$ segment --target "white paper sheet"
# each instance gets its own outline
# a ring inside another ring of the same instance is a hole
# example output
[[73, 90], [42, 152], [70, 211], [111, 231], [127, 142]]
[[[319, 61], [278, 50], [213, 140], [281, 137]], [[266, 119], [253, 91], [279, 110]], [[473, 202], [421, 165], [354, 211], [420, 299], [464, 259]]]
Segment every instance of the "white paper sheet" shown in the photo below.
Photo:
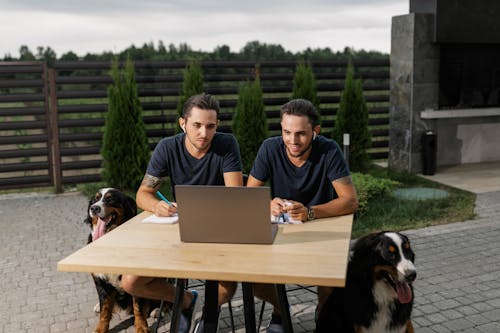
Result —
[[153, 214], [149, 216], [142, 221], [144, 223], [149, 223], [168, 224], [174, 224], [178, 222], [178, 215], [176, 214], [172, 216], [166, 217], [159, 217]]

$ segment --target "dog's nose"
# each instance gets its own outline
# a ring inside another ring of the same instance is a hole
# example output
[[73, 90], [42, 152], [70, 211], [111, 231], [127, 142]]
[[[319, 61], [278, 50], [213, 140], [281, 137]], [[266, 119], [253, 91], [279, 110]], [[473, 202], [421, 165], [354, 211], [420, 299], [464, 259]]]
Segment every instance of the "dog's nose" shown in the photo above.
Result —
[[94, 205], [90, 207], [90, 209], [93, 214], [97, 214], [100, 213], [101, 209], [99, 206], [96, 206]]
[[406, 270], [405, 278], [408, 282], [412, 282], [416, 279], [417, 275], [417, 274], [416, 270], [408, 270], [407, 272]]

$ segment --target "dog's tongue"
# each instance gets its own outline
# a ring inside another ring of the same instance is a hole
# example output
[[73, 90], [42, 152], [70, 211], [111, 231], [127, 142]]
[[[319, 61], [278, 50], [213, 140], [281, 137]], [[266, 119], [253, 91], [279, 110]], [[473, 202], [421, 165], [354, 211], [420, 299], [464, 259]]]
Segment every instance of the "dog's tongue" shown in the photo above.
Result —
[[409, 303], [412, 299], [412, 293], [411, 289], [408, 284], [403, 282], [404, 283], [397, 282], [396, 284], [396, 288], [398, 296], [399, 302], [403, 304]]
[[100, 218], [98, 218], [98, 220], [97, 224], [94, 229], [92, 235], [92, 240], [94, 241], [103, 236], [105, 232], [106, 222]]

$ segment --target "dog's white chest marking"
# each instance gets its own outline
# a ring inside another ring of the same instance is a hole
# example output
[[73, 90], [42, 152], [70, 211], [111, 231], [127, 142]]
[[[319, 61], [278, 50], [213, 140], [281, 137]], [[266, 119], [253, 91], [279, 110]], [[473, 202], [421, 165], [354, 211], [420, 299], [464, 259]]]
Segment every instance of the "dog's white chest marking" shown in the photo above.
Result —
[[398, 327], [390, 328], [392, 316], [391, 314], [394, 306], [394, 300], [398, 297], [394, 290], [394, 289], [382, 281], [377, 281], [372, 289], [374, 300], [378, 307], [378, 309], [375, 313], [371, 324], [368, 328], [364, 327], [361, 327], [361, 332], [366, 333], [405, 333], [405, 327]]
[[372, 289], [375, 303], [377, 304], [378, 308], [377, 312], [375, 313], [370, 327], [366, 328], [362, 326], [362, 333], [403, 333], [405, 328], [403, 327], [390, 328], [391, 318], [392, 318], [391, 314], [394, 305], [394, 301], [397, 297], [394, 289], [381, 280], [375, 283]]

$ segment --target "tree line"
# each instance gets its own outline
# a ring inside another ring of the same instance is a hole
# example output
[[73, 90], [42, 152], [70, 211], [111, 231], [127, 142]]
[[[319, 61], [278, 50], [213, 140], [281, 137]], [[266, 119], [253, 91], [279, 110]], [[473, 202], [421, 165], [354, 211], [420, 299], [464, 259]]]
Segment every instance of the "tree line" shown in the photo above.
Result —
[[376, 59], [387, 58], [388, 54], [377, 51], [356, 50], [350, 47], [346, 47], [341, 51], [333, 51], [329, 48], [309, 48], [295, 53], [287, 50], [279, 44], [269, 44], [256, 41], [247, 42], [238, 52], [232, 51], [228, 45], [216, 46], [212, 52], [193, 50], [187, 43], [182, 43], [177, 46], [171, 43], [167, 46], [160, 40], [156, 46], [153, 42], [145, 43], [139, 47], [132, 45], [117, 53], [106, 51], [98, 54], [90, 53], [80, 56], [71, 51], [58, 56], [50, 46], [38, 46], [35, 52], [30, 50], [28, 46], [22, 45], [19, 50], [19, 57], [16, 58], [9, 54], [4, 55], [3, 61], [33, 61], [38, 60], [45, 61], [50, 65], [55, 61], [111, 61], [115, 59], [123, 61], [127, 59], [140, 60], [161, 60], [165, 61], [186, 60], [208, 61], [213, 60], [238, 61], [286, 60], [321, 60]]

